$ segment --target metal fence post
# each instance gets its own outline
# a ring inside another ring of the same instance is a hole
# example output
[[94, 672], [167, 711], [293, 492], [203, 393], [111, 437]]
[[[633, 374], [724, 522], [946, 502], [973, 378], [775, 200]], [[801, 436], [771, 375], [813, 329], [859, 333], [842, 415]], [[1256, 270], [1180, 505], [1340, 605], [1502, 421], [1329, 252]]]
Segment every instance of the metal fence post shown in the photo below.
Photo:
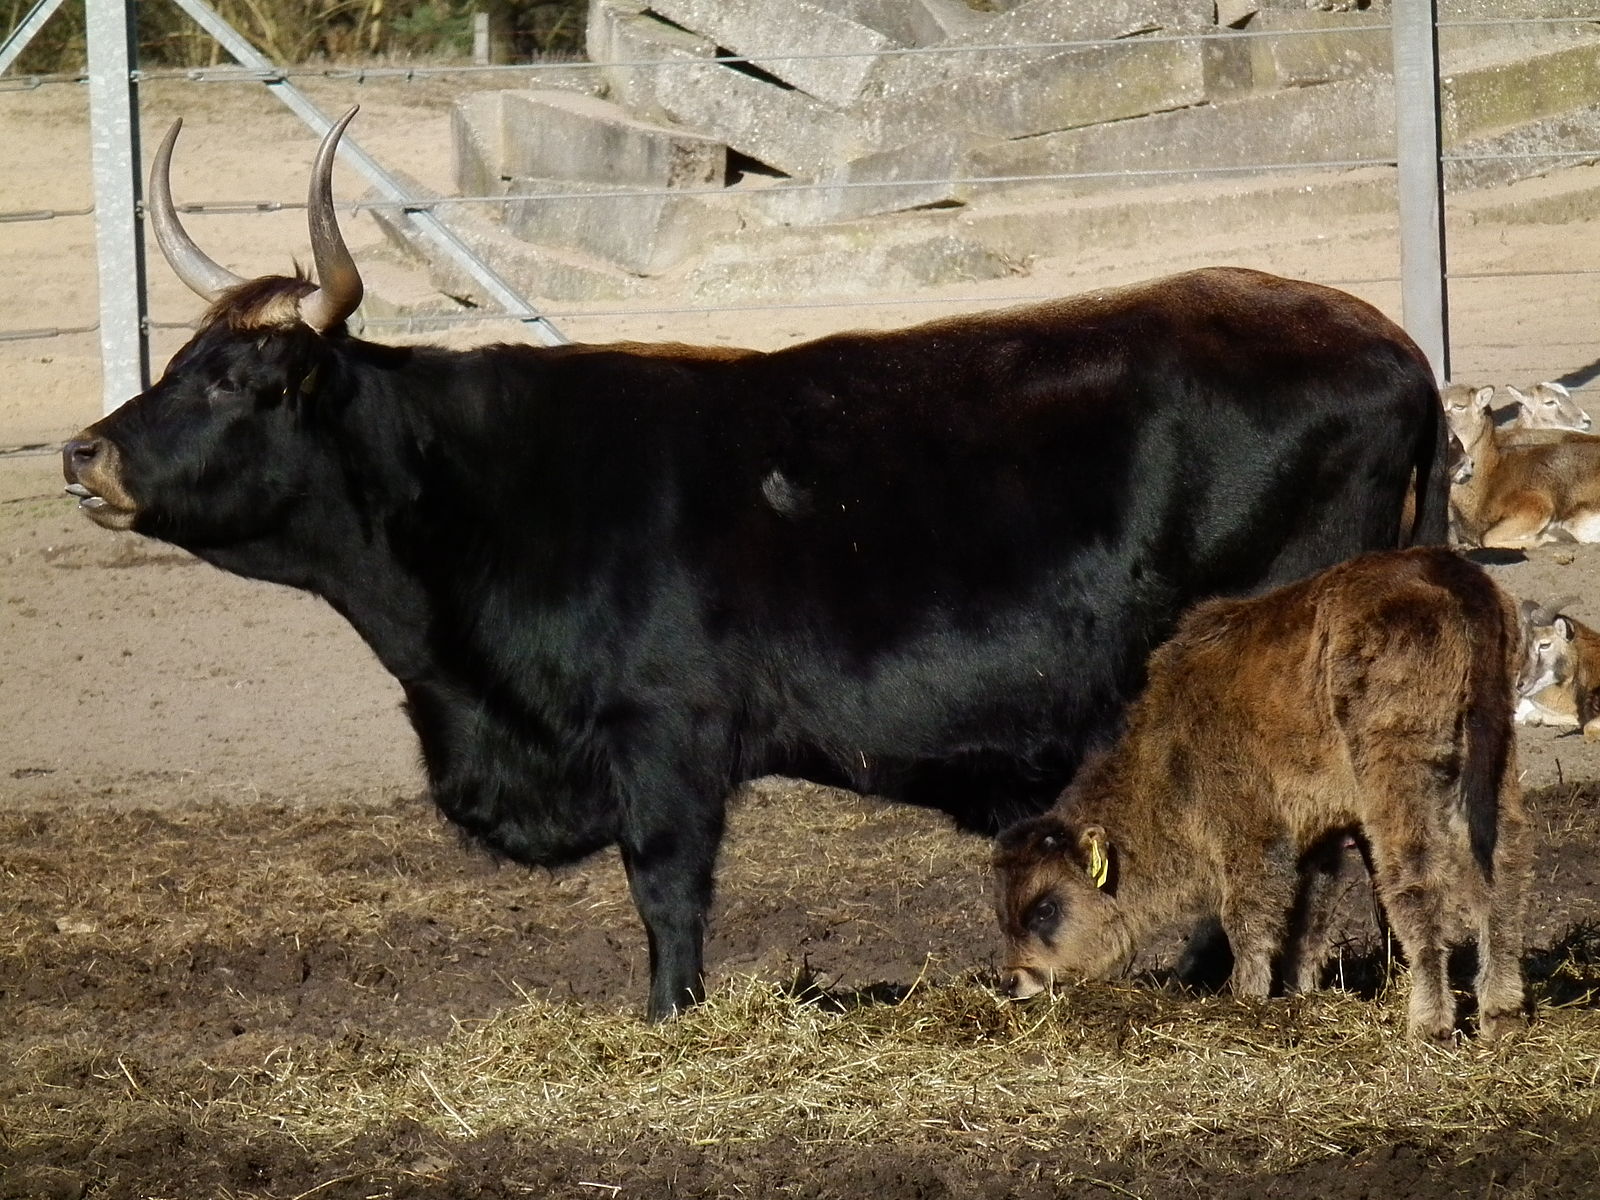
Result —
[[145, 310], [145, 279], [142, 230], [139, 218], [139, 146], [135, 89], [131, 74], [137, 51], [133, 0], [86, 0], [91, 136], [99, 290], [100, 335], [103, 376], [103, 409], [107, 413], [148, 386], [149, 360]]
[[1449, 378], [1448, 309], [1446, 273], [1436, 0], [1393, 0], [1392, 17], [1403, 325], [1428, 357], [1440, 382]]

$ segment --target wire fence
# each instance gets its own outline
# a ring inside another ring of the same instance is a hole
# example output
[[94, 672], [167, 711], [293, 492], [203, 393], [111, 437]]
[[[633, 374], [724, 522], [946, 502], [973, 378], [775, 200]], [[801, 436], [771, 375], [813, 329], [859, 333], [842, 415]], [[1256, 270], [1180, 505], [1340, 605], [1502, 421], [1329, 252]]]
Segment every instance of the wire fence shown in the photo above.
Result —
[[[880, 180], [781, 179], [761, 189], [701, 188], [603, 188], [574, 192], [548, 188], [399, 200], [369, 199], [340, 207], [349, 211], [450, 213], [519, 204], [594, 206], [652, 198], [699, 198], [745, 204], [777, 203], [806, 193], [917, 190], [942, 186], [996, 189], [1117, 184], [1135, 192], [1139, 184], [1394, 168], [1397, 156], [1380, 154], [1251, 162], [1053, 171], [1005, 171]], [[770, 53], [718, 53], [705, 57], [644, 57], [611, 62], [561, 61], [485, 65], [447, 64], [309, 65], [263, 69], [242, 66], [143, 69], [131, 72], [133, 83], [256, 84], [308, 80], [354, 85], [469, 79], [491, 89], [572, 73], [625, 70], [665, 72], [723, 66], [764, 71], [778, 65], [869, 57], [865, 52], [775, 50]], [[1062, 39], [884, 48], [870, 52], [870, 58], [960, 61], [967, 55], [1041, 60], [1073, 52], [1207, 41], [1245, 43], [1313, 38], [1388, 36], [1390, 24], [1358, 20], [1331, 27], [1155, 32], [1113, 39]], [[568, 305], [559, 319], [797, 310], [949, 304], [948, 296], [863, 296], [834, 300], [667, 305], [640, 304]], [[1439, 155], [1439, 166], [1498, 163], [1554, 168], [1600, 161], [1600, 141], [1563, 148], [1450, 150]], [[1473, 30], [1600, 30], [1600, 14], [1447, 19], [1436, 23], [1440, 34]], [[303, 200], [261, 199], [192, 201], [178, 206], [182, 213], [205, 216], [304, 210]], [[1558, 270], [1476, 269], [1447, 272], [1451, 282], [1600, 275], [1600, 268], [1574, 264]], [[406, 331], [486, 320], [492, 313], [477, 311], [368, 319], [371, 328]], [[0, 330], [0, 342], [36, 341], [97, 333], [100, 323]], [[0, 77], [0, 91], [86, 83], [87, 72]], [[0, 212], [0, 223], [61, 220], [95, 215], [93, 207]], [[1336, 286], [1366, 286], [1397, 282], [1397, 273], [1324, 280]], [[1046, 299], [1048, 295], [1020, 292], [985, 297], [985, 304]], [[186, 323], [148, 320], [149, 330], [187, 329]], [[1563, 343], [1564, 352], [1582, 348], [1576, 343]], [[1480, 349], [1506, 348], [1482, 342]]]

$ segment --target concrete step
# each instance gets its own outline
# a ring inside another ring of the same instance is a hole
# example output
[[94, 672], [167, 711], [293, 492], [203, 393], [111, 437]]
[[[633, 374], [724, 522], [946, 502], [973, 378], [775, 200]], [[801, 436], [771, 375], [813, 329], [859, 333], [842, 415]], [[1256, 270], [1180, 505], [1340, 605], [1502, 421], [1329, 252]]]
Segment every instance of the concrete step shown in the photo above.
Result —
[[1021, 262], [998, 250], [959, 220], [960, 210], [939, 210], [880, 217], [805, 230], [783, 229], [751, 230], [708, 247], [702, 259], [660, 279], [663, 293], [698, 304], [750, 303], [841, 298], [917, 290], [958, 281], [1000, 278], [1021, 272]]
[[1170, 246], [1173, 240], [1200, 240], [1224, 231], [1250, 230], [1252, 239], [1270, 240], [1284, 230], [1303, 236], [1305, 229], [1337, 219], [1392, 220], [1396, 202], [1394, 172], [1383, 167], [1356, 170], [1178, 183], [1084, 196], [989, 198], [957, 214], [956, 225], [1005, 258], [1019, 262], [1058, 255], [1104, 253], [1154, 243]]
[[[991, 144], [972, 152], [972, 176], [1102, 173], [1104, 177], [1059, 184], [1074, 191], [1144, 187], [1150, 182], [1137, 171], [1391, 159], [1394, 153], [1392, 85], [1384, 74], [1365, 74], [1353, 78], [1250, 95], [1104, 125]], [[1491, 153], [1564, 139], [1563, 147], [1581, 144], [1593, 126], [1592, 108], [1600, 94], [1600, 35], [1588, 32], [1478, 52], [1443, 83], [1446, 149], [1454, 153]], [[1458, 186], [1485, 186], [1535, 172], [1548, 164], [1528, 163], [1520, 167], [1452, 167]], [[982, 194], [990, 185], [974, 184], [971, 194]]]
[[1547, 172], [1535, 178], [1528, 178], [1502, 186], [1448, 195], [1447, 200], [1448, 220], [1503, 224], [1562, 224], [1593, 219], [1600, 211], [1600, 165], [1592, 162]]

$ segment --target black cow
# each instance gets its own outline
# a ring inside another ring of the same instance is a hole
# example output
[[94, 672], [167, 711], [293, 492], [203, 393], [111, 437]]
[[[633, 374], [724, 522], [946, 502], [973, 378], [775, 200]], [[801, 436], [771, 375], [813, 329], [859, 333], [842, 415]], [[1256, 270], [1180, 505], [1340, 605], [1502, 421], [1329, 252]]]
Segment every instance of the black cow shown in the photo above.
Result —
[[[1445, 540], [1445, 432], [1429, 364], [1402, 331], [1368, 305], [1338, 291], [1246, 270], [1214, 269], [1031, 307], [944, 320], [893, 333], [843, 333], [772, 353], [639, 344], [451, 350], [375, 345], [345, 332], [362, 287], [334, 221], [329, 179], [339, 124], [326, 139], [313, 174], [311, 222], [318, 278], [238, 279], [204, 256], [177, 224], [166, 179], [175, 125], [152, 170], [152, 220], [170, 263], [213, 307], [157, 385], [84, 431], [64, 449], [68, 487], [98, 524], [159, 537], [230, 571], [310, 590], [342, 612], [404, 687], [437, 804], [484, 845], [523, 864], [565, 864], [618, 843], [650, 946], [652, 1016], [702, 996], [702, 941], [727, 798], [738, 782], [773, 772], [798, 774], [945, 810], [971, 830], [991, 831], [1048, 805], [1140, 685], [1146, 655], [1197, 597], [1276, 586], [1369, 548]], [[1415, 519], [1401, 527], [1415, 478]]]

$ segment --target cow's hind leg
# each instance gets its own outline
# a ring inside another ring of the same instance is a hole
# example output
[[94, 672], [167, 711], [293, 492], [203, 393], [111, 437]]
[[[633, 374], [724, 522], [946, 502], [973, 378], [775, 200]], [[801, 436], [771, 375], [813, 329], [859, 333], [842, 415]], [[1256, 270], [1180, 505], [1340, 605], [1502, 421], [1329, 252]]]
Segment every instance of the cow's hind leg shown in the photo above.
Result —
[[1521, 964], [1524, 935], [1527, 884], [1531, 873], [1532, 852], [1531, 837], [1523, 811], [1514, 762], [1509, 764], [1500, 794], [1500, 808], [1494, 860], [1494, 872], [1485, 909], [1480, 920], [1478, 946], [1479, 966], [1474, 988], [1478, 1004], [1480, 1037], [1491, 1042], [1523, 1026], [1527, 1015]]

